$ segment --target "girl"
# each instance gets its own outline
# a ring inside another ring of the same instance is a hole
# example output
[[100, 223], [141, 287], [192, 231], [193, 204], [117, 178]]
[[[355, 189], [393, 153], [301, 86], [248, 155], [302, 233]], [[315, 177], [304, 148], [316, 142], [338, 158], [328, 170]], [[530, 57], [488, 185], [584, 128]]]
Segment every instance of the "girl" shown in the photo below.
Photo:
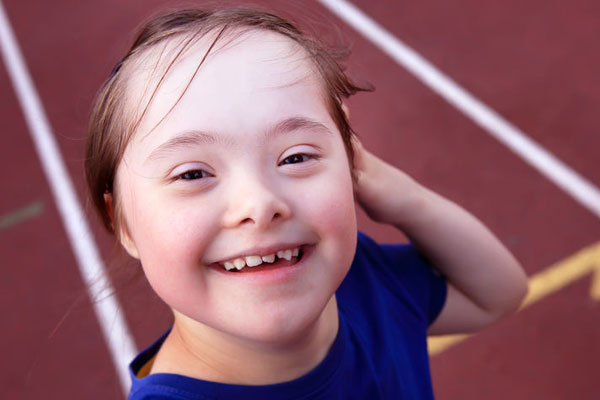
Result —
[[[334, 55], [283, 18], [251, 9], [183, 10], [160, 15], [145, 25], [128, 54], [119, 63], [101, 91], [91, 119], [87, 145], [86, 174], [91, 194], [104, 222], [131, 256], [138, 258], [152, 287], [174, 312], [173, 327], [133, 361], [131, 399], [319, 398], [360, 399], [432, 398], [425, 334], [471, 331], [487, 325], [517, 308], [526, 291], [526, 279], [518, 263], [478, 220], [454, 204], [429, 191], [392, 166], [367, 152], [353, 137], [342, 101], [360, 89], [349, 80]], [[356, 230], [355, 197], [373, 219], [399, 227], [412, 239], [414, 245], [380, 246]]]

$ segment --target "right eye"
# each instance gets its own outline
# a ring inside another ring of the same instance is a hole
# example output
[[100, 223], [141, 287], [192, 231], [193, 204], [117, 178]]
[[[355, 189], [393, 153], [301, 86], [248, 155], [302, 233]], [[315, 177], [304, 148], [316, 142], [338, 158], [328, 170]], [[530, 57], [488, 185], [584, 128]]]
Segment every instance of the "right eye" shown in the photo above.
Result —
[[183, 172], [183, 173], [176, 176], [175, 180], [182, 180], [187, 181], [192, 180], [196, 180], [204, 178], [211, 177], [212, 175], [204, 170], [198, 169], [193, 169], [195, 170], [190, 170]]

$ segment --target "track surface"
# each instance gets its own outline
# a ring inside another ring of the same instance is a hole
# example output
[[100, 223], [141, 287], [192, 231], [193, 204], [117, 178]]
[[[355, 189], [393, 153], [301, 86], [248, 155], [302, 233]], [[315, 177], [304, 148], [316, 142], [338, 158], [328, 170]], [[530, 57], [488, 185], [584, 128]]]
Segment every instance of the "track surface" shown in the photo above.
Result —
[[[600, 6], [594, 0], [575, 0], [570, 2], [518, 1], [395, 2], [356, 0], [354, 4], [464, 87], [598, 187], [600, 183], [600, 136], [596, 117], [600, 108], [600, 54], [597, 50], [600, 33]], [[516, 255], [531, 276], [600, 240], [600, 220], [485, 132], [317, 2], [272, 2], [261, 3], [337, 25], [354, 49], [349, 63], [354, 75], [374, 83], [376, 93], [359, 95], [350, 102], [353, 124], [366, 146], [429, 186], [464, 206], [484, 221]], [[2, 130], [0, 137], [0, 165], [4, 193], [0, 201], [0, 235], [0, 264], [4, 275], [0, 283], [0, 308], [4, 316], [0, 384], [3, 399], [121, 398], [117, 375], [86, 292], [54, 201], [4, 65], [0, 63], [0, 107]], [[585, 276], [500, 323], [432, 357], [433, 378], [437, 399], [596, 399], [600, 391], [600, 304], [589, 296], [590, 275]], [[177, 4], [164, 1], [81, 1], [2, 0], [82, 204], [86, 204], [82, 169], [83, 137], [92, 97], [130, 42], [135, 27], [156, 9]], [[170, 324], [169, 313], [140, 278], [117, 292], [138, 348], [145, 347]], [[103, 233], [91, 212], [89, 218], [106, 264], [131, 271], [138, 267], [117, 256], [111, 238]], [[385, 243], [403, 239], [399, 233], [368, 221], [361, 215], [361, 228]], [[36, 213], [17, 213], [36, 203]]]

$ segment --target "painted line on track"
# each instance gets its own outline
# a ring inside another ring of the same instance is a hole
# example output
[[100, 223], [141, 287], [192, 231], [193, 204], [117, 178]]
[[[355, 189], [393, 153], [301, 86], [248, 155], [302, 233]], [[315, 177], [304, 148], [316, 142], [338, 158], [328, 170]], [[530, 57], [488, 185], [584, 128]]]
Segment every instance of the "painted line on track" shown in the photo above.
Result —
[[0, 216], [0, 231], [11, 227], [27, 220], [35, 217], [39, 215], [43, 212], [44, 208], [44, 203], [40, 201], [37, 201], [30, 204], [15, 211]]
[[[522, 304], [520, 309], [522, 310], [550, 295], [579, 280], [591, 275], [591, 282], [589, 294], [591, 301], [600, 301], [600, 242], [597, 242], [556, 263], [529, 278], [529, 292]], [[456, 335], [447, 335], [432, 337], [428, 337], [428, 348], [430, 356], [436, 355], [474, 335], [458, 334]]]
[[600, 190], [589, 181], [531, 139], [523, 132], [475, 97], [443, 73], [413, 49], [402, 42], [355, 6], [344, 0], [317, 0], [323, 5], [369, 40], [381, 50], [414, 75], [423, 83], [463, 113], [478, 125], [510, 149], [539, 172], [563, 190], [600, 219]]
[[120, 306], [112, 293], [114, 292], [90, 230], [82, 208], [79, 202], [42, 105], [18, 45], [3, 5], [0, 0], [0, 49], [37, 152], [40, 159], [76, 259], [82, 278], [88, 289], [91, 300], [124, 392], [129, 393], [130, 381], [127, 365], [136, 353], [136, 348]]

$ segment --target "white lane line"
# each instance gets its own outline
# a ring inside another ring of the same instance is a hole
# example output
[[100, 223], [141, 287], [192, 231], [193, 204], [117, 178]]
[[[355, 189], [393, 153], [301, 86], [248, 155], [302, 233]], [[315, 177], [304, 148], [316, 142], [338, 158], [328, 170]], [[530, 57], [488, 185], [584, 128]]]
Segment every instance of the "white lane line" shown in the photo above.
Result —
[[478, 125], [506, 146], [586, 208], [600, 218], [600, 190], [589, 181], [531, 139], [523, 132], [461, 87], [419, 54], [387, 31], [355, 6], [344, 0], [317, 0], [369, 40], [399, 64], [405, 68], [432, 90], [441, 96], [471, 119]]
[[130, 382], [127, 366], [130, 360], [135, 356], [136, 348], [120, 307], [113, 293], [113, 289], [108, 277], [79, 202], [41, 103], [15, 38], [3, 5], [0, 0], [0, 49], [15, 91], [21, 106], [38, 155], [40, 159], [73, 250], [83, 279], [88, 288], [89, 294], [115, 366], [122, 387], [125, 393], [129, 392]]

